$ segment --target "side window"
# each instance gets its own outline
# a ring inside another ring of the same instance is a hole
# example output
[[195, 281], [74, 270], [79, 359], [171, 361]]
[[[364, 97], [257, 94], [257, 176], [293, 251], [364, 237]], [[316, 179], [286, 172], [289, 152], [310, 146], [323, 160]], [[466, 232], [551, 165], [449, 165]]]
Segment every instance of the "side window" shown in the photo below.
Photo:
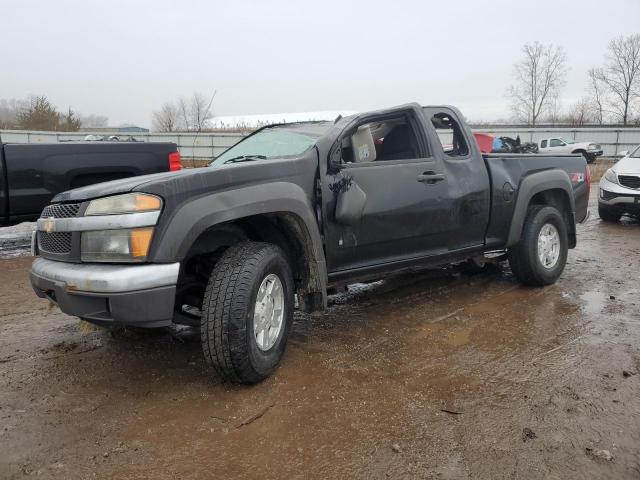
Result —
[[541, 148], [547, 148], [547, 143], [548, 141], [546, 139], [541, 141]]
[[559, 139], [551, 139], [550, 142], [550, 147], [555, 147], [562, 146], [565, 144]]
[[431, 121], [436, 131], [442, 148], [445, 154], [451, 157], [465, 157], [469, 155], [469, 149], [465, 138], [461, 128], [457, 121], [449, 113], [443, 112], [434, 114]]
[[416, 159], [420, 158], [418, 143], [414, 130], [404, 117], [380, 122], [372, 122], [361, 125], [351, 135], [344, 138], [342, 144], [342, 163], [356, 163], [382, 161]]

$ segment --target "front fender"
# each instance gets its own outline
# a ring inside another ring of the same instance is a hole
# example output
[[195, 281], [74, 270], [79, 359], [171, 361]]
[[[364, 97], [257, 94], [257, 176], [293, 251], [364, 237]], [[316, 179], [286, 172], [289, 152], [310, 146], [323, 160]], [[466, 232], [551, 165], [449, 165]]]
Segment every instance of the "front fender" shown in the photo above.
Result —
[[182, 261], [193, 243], [204, 231], [216, 225], [251, 216], [270, 213], [283, 212], [295, 215], [301, 219], [305, 226], [313, 247], [312, 251], [317, 260], [324, 262], [324, 256], [321, 238], [314, 214], [314, 210], [303, 189], [296, 184], [284, 182], [274, 182], [266, 184], [253, 185], [215, 192], [190, 200], [174, 210], [170, 218], [160, 218], [160, 224], [165, 226], [159, 234], [158, 243], [154, 245], [150, 261], [160, 263]]

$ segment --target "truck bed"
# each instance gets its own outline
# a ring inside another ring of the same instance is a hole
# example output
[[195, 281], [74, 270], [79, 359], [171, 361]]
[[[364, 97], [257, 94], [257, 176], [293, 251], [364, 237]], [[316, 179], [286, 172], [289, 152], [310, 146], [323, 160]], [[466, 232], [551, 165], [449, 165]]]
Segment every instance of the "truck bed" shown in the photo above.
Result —
[[42, 210], [57, 193], [83, 186], [111, 180], [153, 173], [165, 172], [169, 170], [169, 154], [177, 151], [177, 147], [174, 143], [96, 142], [71, 142], [56, 144], [8, 144], [0, 145], [0, 225], [12, 224], [36, 219]]

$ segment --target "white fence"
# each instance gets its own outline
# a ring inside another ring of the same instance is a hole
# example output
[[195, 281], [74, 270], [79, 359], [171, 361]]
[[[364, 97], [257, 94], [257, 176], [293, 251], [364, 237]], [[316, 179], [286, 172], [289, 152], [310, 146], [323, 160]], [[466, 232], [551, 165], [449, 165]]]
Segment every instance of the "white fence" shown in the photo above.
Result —
[[[494, 134], [498, 136], [520, 137], [523, 142], [537, 141], [547, 137], [561, 137], [571, 139], [577, 142], [589, 141], [602, 145], [605, 156], [614, 156], [622, 150], [631, 150], [640, 144], [640, 128], [514, 128], [481, 128], [473, 131]], [[131, 136], [139, 141], [150, 142], [171, 142], [176, 143], [183, 157], [189, 159], [214, 159], [245, 136], [241, 133], [236, 132], [232, 133], [152, 133], [134, 134], [113, 132], [122, 138]], [[52, 143], [83, 140], [90, 132], [74, 132], [68, 133], [4, 130], [0, 130], [0, 137], [4, 143]], [[111, 134], [103, 132], [95, 133], [102, 136]]]

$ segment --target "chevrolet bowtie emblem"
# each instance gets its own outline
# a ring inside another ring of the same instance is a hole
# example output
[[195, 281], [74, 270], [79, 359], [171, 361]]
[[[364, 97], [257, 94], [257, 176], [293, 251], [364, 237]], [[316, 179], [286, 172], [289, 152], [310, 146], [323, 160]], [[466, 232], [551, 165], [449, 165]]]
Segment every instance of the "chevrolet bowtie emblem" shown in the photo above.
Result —
[[48, 217], [44, 222], [44, 228], [45, 232], [50, 233], [54, 230], [54, 217]]

